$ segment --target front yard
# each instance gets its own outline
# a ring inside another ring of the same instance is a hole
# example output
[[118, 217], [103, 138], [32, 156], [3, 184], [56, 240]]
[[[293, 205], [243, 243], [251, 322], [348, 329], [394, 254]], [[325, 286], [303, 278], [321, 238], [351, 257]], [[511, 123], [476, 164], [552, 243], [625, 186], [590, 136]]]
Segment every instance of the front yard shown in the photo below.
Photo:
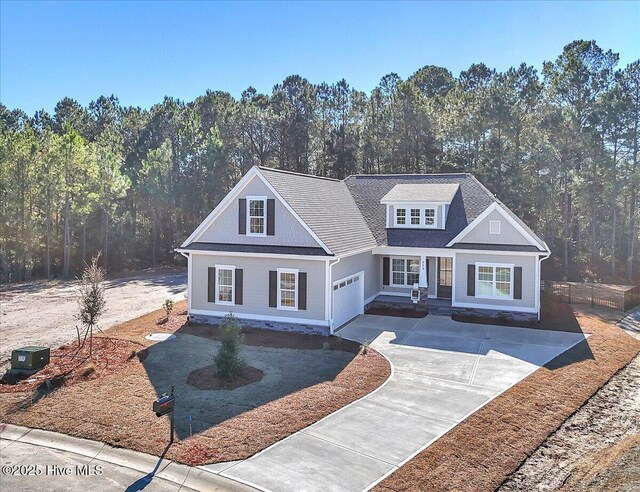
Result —
[[[85, 362], [55, 362], [45, 378], [16, 385], [1, 385], [0, 420], [18, 425], [47, 429], [158, 455], [164, 451], [169, 433], [168, 417], [157, 418], [150, 407], [154, 399], [174, 385], [176, 396], [176, 443], [168, 450], [167, 458], [193, 465], [243, 459], [303, 428], [370, 392], [384, 382], [391, 372], [388, 362], [374, 350], [359, 355], [360, 345], [350, 341], [315, 336], [246, 329], [243, 356], [260, 375], [247, 384], [233, 389], [197, 389], [207, 386], [198, 370], [206, 375], [219, 345], [219, 331], [215, 326], [187, 324], [185, 314], [174, 314], [166, 324], [156, 325], [161, 310], [114, 327], [96, 340], [99, 355], [111, 354], [109, 363], [95, 362], [92, 371], [87, 371]], [[175, 333], [175, 339], [154, 343], [144, 338], [151, 332]], [[185, 310], [184, 302], [175, 307], [176, 313]], [[125, 347], [114, 357], [112, 347]], [[55, 371], [66, 373], [64, 377], [56, 377]]]

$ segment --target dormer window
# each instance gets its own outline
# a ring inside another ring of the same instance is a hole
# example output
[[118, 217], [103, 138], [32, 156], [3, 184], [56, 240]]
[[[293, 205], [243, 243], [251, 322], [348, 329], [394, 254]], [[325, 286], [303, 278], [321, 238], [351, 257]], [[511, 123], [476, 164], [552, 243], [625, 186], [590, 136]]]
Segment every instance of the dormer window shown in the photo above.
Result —
[[426, 209], [425, 210], [425, 225], [429, 226], [433, 226], [435, 223], [435, 209], [432, 208], [428, 209], [430, 208]]
[[396, 209], [396, 225], [405, 225], [406, 223], [406, 209], [405, 209], [400, 208]]
[[247, 235], [252, 236], [266, 236], [266, 215], [267, 211], [266, 202], [267, 201], [266, 197], [247, 197]]
[[416, 228], [435, 228], [436, 224], [436, 209], [432, 207], [428, 207], [416, 205], [407, 207], [395, 206], [395, 226], [399, 227]]

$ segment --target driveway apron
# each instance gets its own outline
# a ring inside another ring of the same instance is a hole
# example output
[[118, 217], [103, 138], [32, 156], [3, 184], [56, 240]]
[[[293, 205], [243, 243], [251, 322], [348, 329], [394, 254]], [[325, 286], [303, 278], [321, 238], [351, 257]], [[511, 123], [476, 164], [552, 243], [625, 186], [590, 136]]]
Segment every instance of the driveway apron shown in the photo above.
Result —
[[280, 491], [359, 491], [369, 489], [381, 480], [483, 405], [583, 339], [584, 334], [461, 323], [445, 317], [431, 315], [421, 320], [392, 317], [363, 315], [339, 331], [340, 336], [362, 343], [366, 341], [389, 359], [393, 366], [393, 373], [387, 382], [376, 391], [254, 456], [227, 469], [221, 474], [263, 490]]

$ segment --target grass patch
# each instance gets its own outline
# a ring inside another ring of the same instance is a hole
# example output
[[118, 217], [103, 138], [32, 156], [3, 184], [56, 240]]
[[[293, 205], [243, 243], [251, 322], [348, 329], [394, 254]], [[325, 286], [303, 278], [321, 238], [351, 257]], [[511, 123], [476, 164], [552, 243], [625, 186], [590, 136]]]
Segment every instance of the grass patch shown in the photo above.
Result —
[[547, 319], [545, 326], [570, 327], [575, 321], [584, 332], [592, 334], [589, 338], [558, 357], [480, 409], [376, 486], [377, 491], [404, 491], [420, 489], [433, 491], [456, 490], [465, 491], [494, 490], [502, 484], [547, 437], [557, 429], [616, 373], [630, 362], [640, 350], [640, 343], [615, 326], [611, 321], [597, 314], [577, 311], [575, 318], [567, 317], [567, 309], [555, 306], [552, 319]]

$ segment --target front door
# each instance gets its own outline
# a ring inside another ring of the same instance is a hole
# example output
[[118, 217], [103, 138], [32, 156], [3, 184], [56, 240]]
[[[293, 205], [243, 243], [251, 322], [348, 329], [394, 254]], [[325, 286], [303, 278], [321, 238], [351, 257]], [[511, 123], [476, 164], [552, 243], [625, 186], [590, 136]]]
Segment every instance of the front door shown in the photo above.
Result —
[[439, 257], [438, 260], [437, 297], [451, 299], [452, 297], [452, 257]]

